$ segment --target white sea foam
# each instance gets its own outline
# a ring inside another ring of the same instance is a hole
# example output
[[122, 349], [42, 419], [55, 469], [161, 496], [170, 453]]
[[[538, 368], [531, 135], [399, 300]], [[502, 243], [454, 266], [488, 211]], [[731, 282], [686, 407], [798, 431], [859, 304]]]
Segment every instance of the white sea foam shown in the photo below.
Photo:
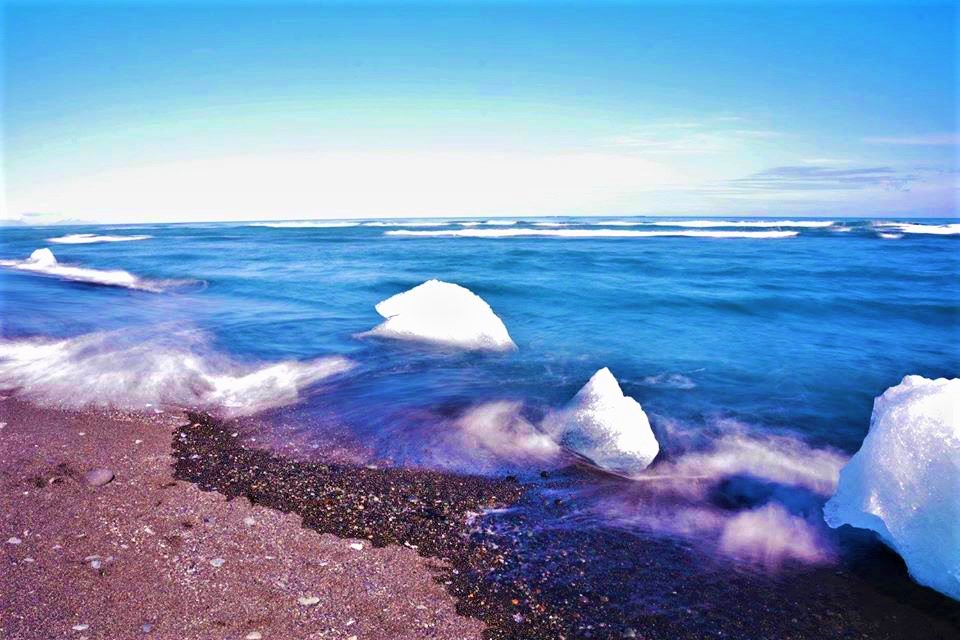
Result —
[[351, 362], [338, 356], [305, 361], [284, 361], [257, 366], [243, 365], [210, 351], [198, 334], [177, 333], [164, 339], [146, 339], [118, 332], [90, 334], [63, 340], [29, 339], [0, 341], [0, 386], [17, 389], [19, 395], [40, 404], [69, 408], [93, 407], [138, 410], [151, 406], [171, 406], [211, 410], [229, 416], [243, 415], [295, 402], [303, 388], [351, 368]]
[[779, 239], [797, 236], [799, 232], [775, 230], [763, 231], [732, 231], [718, 230], [714, 231], [680, 230], [673, 231], [665, 230], [652, 231], [601, 229], [483, 229], [469, 228], [467, 229], [433, 230], [413, 230], [403, 229], [386, 231], [384, 235], [417, 237], [505, 238], [528, 237], [563, 238], [642, 238], [665, 237], [729, 238]]
[[608, 368], [602, 368], [594, 374], [562, 411], [547, 418], [545, 422], [546, 430], [567, 447], [585, 456], [604, 469], [627, 475], [635, 475], [647, 467], [659, 453], [659, 445], [650, 427], [649, 421], [640, 404], [632, 398], [624, 395], [617, 381]]
[[516, 349], [516, 345], [510, 337], [503, 322], [493, 311], [486, 301], [462, 286], [437, 280], [430, 280], [378, 303], [375, 308], [385, 321], [370, 331], [362, 334], [402, 340], [430, 342], [470, 350], [507, 350]]
[[279, 228], [342, 228], [359, 226], [361, 222], [333, 221], [285, 221], [281, 222], [265, 222], [249, 223], [244, 226], [256, 227]]
[[697, 387], [692, 379], [682, 374], [670, 373], [664, 373], [656, 375], [644, 377], [641, 382], [645, 385], [656, 387], [687, 390]]
[[883, 239], [892, 240], [902, 239], [904, 234], [900, 233], [878, 232], [877, 234], [879, 238]]
[[369, 227], [436, 227], [447, 226], [453, 223], [444, 220], [432, 221], [409, 221], [397, 220], [395, 221], [371, 221], [362, 223], [362, 226]]
[[[731, 432], [714, 439], [706, 449], [695, 449], [655, 466], [644, 476], [648, 479], [662, 479], [683, 478], [714, 482], [728, 477], [744, 475], [784, 485], [800, 487], [814, 494], [826, 497], [835, 489], [840, 470], [847, 460], [843, 454], [833, 449], [816, 449], [797, 439], [785, 436], [751, 434], [736, 423], [726, 422], [722, 426]], [[695, 492], [700, 489], [691, 487]]]
[[657, 226], [671, 226], [693, 228], [740, 227], [775, 228], [781, 227], [796, 228], [824, 228], [833, 226], [835, 221], [805, 220], [660, 220], [648, 223]]
[[920, 376], [906, 376], [899, 385], [890, 388], [875, 401], [869, 431], [860, 449], [842, 470], [837, 491], [824, 508], [824, 518], [832, 528], [846, 524], [871, 530], [902, 556], [912, 576], [919, 582], [960, 601], [960, 379], [927, 379]]
[[82, 234], [70, 234], [65, 236], [53, 238], [49, 238], [48, 242], [59, 244], [87, 244], [100, 243], [123, 242], [147, 240], [153, 237], [149, 235], [131, 235], [127, 236], [119, 235], [101, 235], [88, 233]]
[[34, 250], [30, 257], [24, 260], [0, 260], [0, 266], [28, 272], [51, 276], [73, 281], [107, 286], [111, 286], [153, 292], [159, 292], [175, 282], [143, 279], [123, 270], [104, 270], [66, 265], [59, 263], [51, 250], [46, 248]]
[[443, 458], [435, 461], [441, 466], [449, 462], [449, 458], [454, 458], [455, 468], [461, 471], [466, 468], [473, 472], [494, 471], [501, 469], [504, 463], [524, 465], [548, 465], [557, 457], [561, 450], [554, 440], [521, 416], [522, 403], [511, 401], [494, 401], [472, 407], [449, 425], [442, 435], [442, 446], [431, 446], [430, 450]]
[[[725, 420], [716, 425], [724, 435], [703, 441], [703, 428], [673, 427], [661, 421], [658, 434], [670, 454], [617, 489], [586, 489], [596, 493], [596, 508], [605, 519], [653, 532], [686, 538], [697, 543], [713, 545], [721, 554], [776, 570], [786, 560], [817, 564], [831, 561], [835, 553], [832, 536], [819, 515], [822, 502], [835, 488], [839, 471], [847, 457], [835, 450], [814, 448], [796, 438], [762, 433], [736, 422]], [[683, 451], [692, 442], [699, 445]]]
[[888, 232], [894, 232], [910, 234], [937, 235], [960, 235], [960, 223], [938, 224], [903, 223], [873, 222], [874, 228]]
[[724, 521], [719, 535], [719, 550], [726, 555], [774, 569], [780, 566], [785, 558], [810, 564], [821, 564], [830, 560], [832, 555], [823, 543], [815, 525], [805, 518], [790, 513], [781, 505], [769, 503], [760, 507], [739, 513]]

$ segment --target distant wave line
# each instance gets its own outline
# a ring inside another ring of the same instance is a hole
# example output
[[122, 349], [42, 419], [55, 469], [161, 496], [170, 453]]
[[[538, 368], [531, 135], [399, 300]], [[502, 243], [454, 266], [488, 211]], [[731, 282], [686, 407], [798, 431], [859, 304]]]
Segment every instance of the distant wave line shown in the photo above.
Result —
[[794, 237], [800, 233], [796, 231], [705, 231], [684, 230], [676, 231], [650, 231], [603, 229], [485, 229], [468, 228], [453, 230], [415, 230], [403, 229], [386, 231], [384, 235], [395, 236], [422, 237], [508, 238], [523, 237], [567, 238], [635, 238], [668, 237], [727, 238], [743, 238], [770, 239]]
[[80, 234], [71, 234], [54, 238], [49, 238], [48, 242], [59, 244], [86, 244], [135, 241], [147, 240], [153, 237], [149, 235], [132, 235], [128, 236], [116, 235], [101, 235], [89, 233], [84, 233]]

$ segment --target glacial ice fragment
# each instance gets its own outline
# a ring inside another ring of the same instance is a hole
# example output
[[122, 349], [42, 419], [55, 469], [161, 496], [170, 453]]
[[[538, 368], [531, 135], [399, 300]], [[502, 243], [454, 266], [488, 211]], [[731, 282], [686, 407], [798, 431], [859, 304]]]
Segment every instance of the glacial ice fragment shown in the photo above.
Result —
[[593, 375], [568, 404], [558, 417], [561, 443], [589, 458], [598, 465], [610, 471], [627, 475], [637, 474], [648, 466], [659, 452], [659, 445], [651, 429], [648, 418], [638, 402], [632, 398], [624, 395], [617, 381], [608, 368], [602, 368]]
[[874, 531], [903, 558], [912, 577], [918, 582], [960, 601], [960, 379], [927, 379], [916, 375], [907, 377], [875, 400], [869, 431], [860, 449], [841, 471], [837, 491], [824, 507], [824, 517], [828, 525], [835, 528], [845, 524]]
[[470, 350], [511, 350], [517, 349], [503, 322], [493, 311], [488, 303], [465, 287], [433, 279], [378, 303], [375, 308], [387, 320], [365, 334], [394, 339], [429, 342]]

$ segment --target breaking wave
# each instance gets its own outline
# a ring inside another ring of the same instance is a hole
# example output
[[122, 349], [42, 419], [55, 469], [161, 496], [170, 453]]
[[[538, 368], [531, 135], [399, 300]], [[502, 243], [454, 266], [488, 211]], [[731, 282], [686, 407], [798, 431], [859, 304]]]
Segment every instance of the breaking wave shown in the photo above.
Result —
[[55, 277], [71, 281], [159, 293], [172, 286], [185, 284], [185, 281], [144, 279], [123, 270], [106, 270], [66, 265], [59, 262], [49, 248], [36, 249], [26, 260], [0, 260], [0, 266], [26, 272]]
[[694, 228], [733, 227], [745, 227], [768, 228], [784, 227], [801, 228], [824, 228], [833, 226], [835, 221], [803, 220], [682, 220], [666, 220], [648, 223], [657, 226], [670, 226]]
[[331, 221], [285, 221], [281, 222], [265, 222], [249, 223], [244, 226], [252, 227], [281, 228], [342, 228], [359, 226], [361, 222]]
[[436, 227], [447, 226], [453, 223], [444, 220], [432, 221], [409, 221], [397, 220], [395, 221], [371, 221], [365, 222], [360, 226], [369, 227]]
[[48, 242], [59, 244], [88, 244], [99, 243], [122, 242], [147, 240], [153, 237], [149, 235], [132, 235], [128, 236], [116, 235], [101, 235], [88, 233], [82, 234], [71, 234], [60, 237], [53, 238], [49, 238]]
[[403, 229], [386, 231], [384, 235], [416, 237], [435, 237], [498, 238], [532, 237], [559, 238], [635, 238], [668, 237], [729, 238], [777, 239], [797, 236], [799, 232], [774, 230], [768, 231], [708, 231], [688, 230], [668, 231], [664, 230], [650, 231], [603, 229], [484, 229], [469, 228], [465, 229], [439, 230], [415, 230]]
[[158, 407], [198, 408], [229, 416], [245, 415], [295, 402], [308, 386], [352, 368], [352, 363], [343, 357], [327, 357], [306, 361], [285, 361], [256, 365], [241, 364], [209, 349], [203, 336], [197, 333], [181, 332], [161, 337], [145, 337], [139, 332], [102, 332], [61, 340], [39, 339], [0, 340], [0, 386], [15, 390], [19, 396], [42, 405], [76, 409], [91, 407], [130, 410]]
[[882, 234], [886, 233], [890, 235], [894, 233], [907, 234], [940, 235], [960, 235], [960, 223], [938, 224], [907, 223], [881, 222], [875, 222], [871, 225], [876, 229], [882, 237], [887, 237]]
[[775, 570], [787, 560], [816, 564], [828, 562], [835, 556], [834, 536], [821, 520], [822, 503], [833, 493], [846, 456], [833, 449], [815, 448], [795, 437], [759, 433], [738, 422], [726, 420], [716, 425], [723, 435], [717, 437], [662, 425], [657, 435], [665, 440], [667, 454], [633, 481], [586, 490], [599, 516], [629, 527], [712, 545], [720, 554]]

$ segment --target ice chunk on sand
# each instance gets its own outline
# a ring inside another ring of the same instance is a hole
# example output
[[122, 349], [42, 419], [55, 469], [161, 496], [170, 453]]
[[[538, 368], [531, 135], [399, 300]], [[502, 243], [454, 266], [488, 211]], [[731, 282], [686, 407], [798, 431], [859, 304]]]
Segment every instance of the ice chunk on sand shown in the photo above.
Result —
[[869, 431], [860, 449], [841, 472], [837, 491], [824, 507], [824, 519], [833, 528], [846, 524], [875, 531], [881, 539], [901, 555], [914, 579], [955, 599], [960, 599], [960, 379], [927, 379], [920, 376], [906, 376], [900, 384], [889, 389], [875, 401]]
[[570, 402], [559, 417], [559, 436], [563, 444], [589, 458], [601, 467], [614, 472], [629, 475], [638, 473], [647, 467], [659, 453], [659, 445], [651, 429], [648, 418], [638, 402], [632, 398], [624, 395], [617, 381], [608, 368], [602, 368], [594, 374]]
[[378, 303], [375, 308], [387, 320], [365, 334], [388, 338], [430, 342], [474, 350], [509, 350], [517, 348], [501, 319], [494, 313], [486, 301], [462, 286], [433, 279]]

